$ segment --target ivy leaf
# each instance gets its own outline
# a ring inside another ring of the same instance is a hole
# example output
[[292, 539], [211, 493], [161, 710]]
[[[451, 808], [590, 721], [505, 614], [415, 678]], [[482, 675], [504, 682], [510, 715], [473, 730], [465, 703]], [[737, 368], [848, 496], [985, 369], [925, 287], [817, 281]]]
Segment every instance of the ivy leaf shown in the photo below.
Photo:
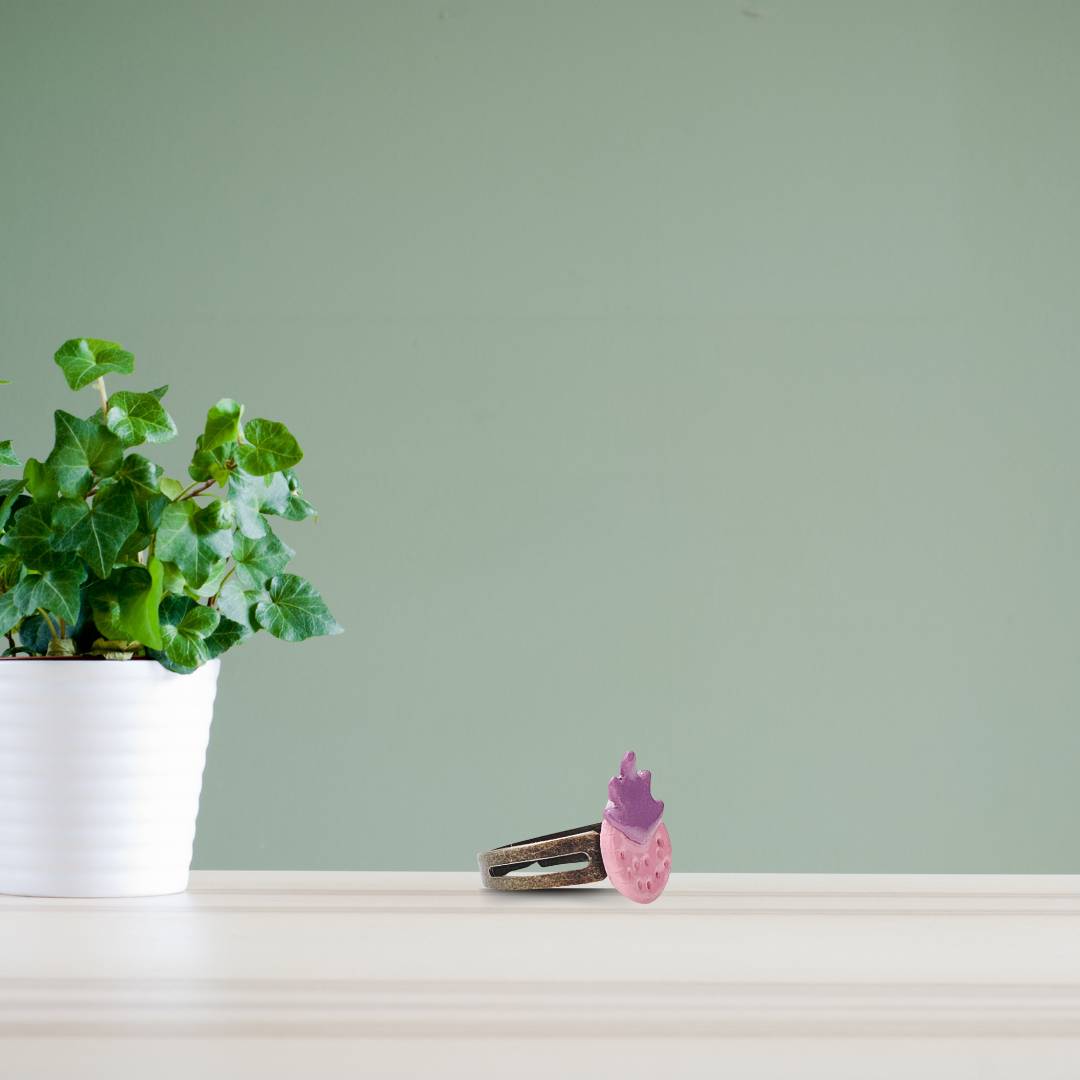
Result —
[[285, 544], [268, 529], [266, 535], [258, 540], [237, 533], [234, 541], [232, 554], [235, 562], [235, 574], [244, 590], [257, 590], [265, 588], [267, 581], [281, 572], [295, 555], [294, 551]]
[[147, 392], [159, 401], [165, 396], [169, 389], [169, 385], [168, 384], [155, 388]]
[[161, 559], [175, 564], [190, 585], [197, 589], [203, 586], [218, 568], [221, 561], [232, 551], [232, 530], [224, 524], [217, 500], [201, 510], [192, 499], [170, 503], [163, 511], [157, 534], [156, 553]]
[[290, 494], [288, 475], [292, 470], [274, 473], [264, 478], [265, 489], [262, 494], [261, 507], [264, 512], [282, 515], [286, 510]]
[[108, 639], [134, 641], [154, 649], [160, 649], [162, 645], [159, 610], [162, 597], [164, 568], [160, 560], [152, 556], [146, 566], [134, 566], [118, 568], [106, 580], [94, 583], [87, 591], [98, 630]]
[[294, 469], [285, 469], [266, 478], [268, 487], [261, 500], [261, 509], [263, 513], [279, 515], [289, 520], [300, 521], [317, 515], [316, 510], [304, 497]]
[[223, 559], [216, 564], [213, 572], [203, 584], [196, 589], [185, 582], [179, 591], [185, 593], [195, 599], [207, 599], [218, 593], [228, 572], [228, 565], [227, 560]]
[[218, 626], [220, 615], [216, 610], [196, 603], [187, 597], [167, 596], [162, 603], [160, 611], [162, 647], [157, 656], [169, 669], [183, 673], [189, 673], [211, 658], [206, 639], [211, 636]]
[[91, 507], [80, 501], [64, 500], [57, 504], [54, 522], [57, 536], [56, 548], [61, 551], [75, 551], [85, 560], [97, 577], [103, 579], [109, 576], [121, 547], [138, 526], [138, 516], [133, 495], [128, 484], [114, 484], [102, 489], [95, 497]]
[[0, 441], [0, 466], [8, 466], [16, 468], [21, 467], [22, 463], [12, 449], [12, 444], [10, 440]]
[[0, 594], [0, 634], [7, 634], [17, 625], [22, 617], [22, 613], [15, 602], [13, 590]]
[[212, 478], [220, 485], [224, 487], [228, 480], [230, 472], [227, 462], [231, 459], [236, 449], [234, 443], [227, 443], [212, 450], [204, 450], [202, 446], [203, 436], [199, 435], [196, 440], [196, 450], [188, 469], [191, 478], [200, 483]]
[[301, 641], [313, 636], [339, 634], [344, 630], [336, 621], [316, 589], [304, 578], [291, 574], [283, 574], [273, 578], [269, 584], [269, 598], [257, 605], [255, 615], [258, 624], [280, 639], [292, 642]]
[[183, 595], [187, 587], [186, 580], [181, 572], [173, 563], [164, 561], [164, 592], [168, 594]]
[[282, 516], [289, 520], [298, 521], [317, 516], [317, 512], [314, 506], [303, 497], [303, 493], [295, 473], [291, 468], [283, 472], [288, 486], [289, 494], [284, 510], [280, 511]]
[[283, 513], [290, 499], [288, 482], [281, 472], [274, 473], [266, 477], [254, 477], [239, 471], [234, 471], [229, 476], [226, 497], [234, 507], [239, 528], [249, 538], [258, 539], [266, 534], [268, 526], [262, 515], [266, 513]]
[[22, 562], [16, 552], [0, 547], [0, 592], [11, 588], [17, 583], [22, 572]]
[[62, 369], [71, 390], [80, 390], [103, 375], [112, 373], [131, 374], [134, 369], [134, 356], [117, 343], [91, 338], [76, 338], [64, 342], [54, 355], [54, 360]]
[[252, 539], [259, 539], [265, 535], [268, 527], [261, 511], [259, 493], [251, 484], [258, 483], [258, 479], [234, 472], [229, 476], [226, 497], [234, 509], [238, 528], [241, 534]]
[[41, 574], [31, 574], [22, 579], [14, 590], [14, 600], [24, 614], [29, 614], [40, 608], [72, 624], [77, 622], [80, 609], [80, 587], [87, 575], [86, 567], [73, 559], [68, 565], [48, 570]]
[[160, 648], [162, 644], [159, 616], [159, 607], [163, 593], [163, 564], [155, 557], [151, 557], [146, 566], [125, 568], [119, 598], [120, 615], [117, 625], [127, 640], [135, 640], [151, 648]]
[[137, 498], [147, 498], [159, 495], [163, 470], [158, 466], [139, 454], [130, 454], [125, 457], [121, 466], [114, 476], [116, 481], [126, 481], [130, 483]]
[[0, 481], [0, 531], [2, 531], [25, 484], [24, 480], [8, 480]]
[[179, 498], [185, 489], [185, 485], [181, 482], [173, 478], [165, 476], [161, 478], [159, 487], [162, 493], [168, 500], [173, 501]]
[[35, 613], [25, 618], [19, 626], [19, 639], [23, 646], [34, 655], [46, 656], [52, 637], [48, 622], [39, 614]]
[[157, 528], [164, 508], [170, 500], [161, 490], [164, 470], [139, 454], [129, 454], [112, 480], [130, 485], [139, 515], [139, 529], [148, 534], [153, 533]]
[[285, 426], [278, 422], [262, 419], [253, 419], [243, 427], [244, 441], [237, 446], [235, 457], [239, 467], [251, 475], [260, 476], [290, 468], [302, 460], [303, 454], [296, 440]]
[[260, 628], [254, 618], [255, 610], [258, 604], [269, 599], [269, 594], [264, 590], [246, 590], [235, 574], [224, 582], [218, 595], [217, 608], [224, 615], [253, 632]]
[[123, 446], [119, 438], [98, 422], [80, 419], [59, 409], [55, 414], [56, 443], [45, 464], [55, 475], [60, 493], [65, 496], [82, 497], [91, 489], [94, 476], [111, 476], [120, 466], [123, 459]]
[[232, 399], [222, 398], [208, 412], [205, 429], [201, 438], [200, 449], [209, 452], [231, 443], [236, 443], [239, 437], [240, 423], [244, 407]]
[[253, 632], [250, 628], [227, 617], [222, 615], [217, 626], [209, 636], [205, 638], [205, 643], [210, 659], [216, 658], [229, 649], [251, 637]]
[[53, 552], [54, 536], [52, 525], [53, 508], [51, 504], [34, 502], [24, 507], [13, 516], [9, 527], [0, 540], [5, 546], [17, 552], [29, 569], [47, 569]]
[[[232, 507], [220, 499], [215, 499], [196, 511], [196, 520], [201, 530], [207, 533], [222, 530], [227, 530], [231, 531], [235, 523], [235, 514]], [[231, 551], [231, 535], [225, 552]]]
[[34, 500], [44, 502], [53, 501], [59, 497], [58, 481], [56, 473], [40, 461], [30, 457], [24, 465], [24, 478], [27, 489]]
[[105, 425], [128, 447], [145, 442], [160, 443], [171, 439], [178, 433], [175, 423], [153, 394], [118, 391], [109, 398]]

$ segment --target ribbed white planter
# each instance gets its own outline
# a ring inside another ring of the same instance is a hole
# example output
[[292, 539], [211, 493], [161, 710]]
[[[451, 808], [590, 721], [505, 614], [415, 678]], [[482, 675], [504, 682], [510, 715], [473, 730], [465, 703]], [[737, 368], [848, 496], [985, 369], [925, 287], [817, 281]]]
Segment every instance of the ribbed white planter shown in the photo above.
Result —
[[0, 660], [0, 893], [63, 897], [142, 896], [182, 892], [187, 886], [202, 777], [220, 663], [215, 659], [188, 676], [171, 673], [155, 661], [52, 660]]

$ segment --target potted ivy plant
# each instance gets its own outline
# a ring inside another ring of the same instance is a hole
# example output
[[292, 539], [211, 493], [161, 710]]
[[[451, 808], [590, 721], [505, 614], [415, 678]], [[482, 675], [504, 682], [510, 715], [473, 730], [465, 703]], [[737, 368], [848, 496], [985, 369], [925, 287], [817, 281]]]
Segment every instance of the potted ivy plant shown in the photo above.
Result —
[[144, 453], [145, 447], [174, 438], [177, 427], [161, 402], [168, 389], [107, 391], [105, 376], [133, 374], [134, 355], [115, 342], [77, 337], [61, 345], [54, 358], [73, 392], [92, 387], [97, 395], [93, 413], [54, 412], [55, 443], [45, 459], [20, 461], [9, 440], [0, 442], [0, 469], [22, 474], [0, 479], [0, 633], [6, 640], [0, 676], [0, 892], [58, 896], [158, 895], [186, 889], [204, 763], [221, 655], [261, 630], [289, 643], [342, 630], [313, 584], [285, 570], [294, 553], [275, 533], [270, 520], [302, 521], [315, 515], [294, 472], [303, 452], [285, 424], [265, 419], [243, 419], [243, 406], [227, 398], [211, 407], [184, 480], [170, 477]]

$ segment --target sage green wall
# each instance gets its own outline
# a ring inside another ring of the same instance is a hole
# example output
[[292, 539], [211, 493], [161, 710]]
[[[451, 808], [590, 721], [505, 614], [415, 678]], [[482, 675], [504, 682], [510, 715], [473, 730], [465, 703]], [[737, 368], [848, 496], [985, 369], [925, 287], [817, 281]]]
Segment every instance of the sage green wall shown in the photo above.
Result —
[[166, 381], [184, 440], [165, 454], [177, 470], [209, 404], [226, 393], [291, 424], [308, 451], [302, 474], [323, 518], [286, 534], [349, 632], [294, 648], [261, 639], [227, 658], [212, 738], [195, 865], [249, 868], [469, 868], [477, 847], [596, 819], [621, 751], [633, 746], [655, 774], [683, 869], [873, 871], [1067, 871], [1080, 869], [1080, 427], [1077, 296], [1080, 241], [1080, 3], [849, 0], [292, 2], [0, 0], [2, 242], [3, 430], [27, 454], [48, 451], [51, 409], [71, 403], [50, 355], [71, 334], [114, 336], [137, 352], [136, 389]]

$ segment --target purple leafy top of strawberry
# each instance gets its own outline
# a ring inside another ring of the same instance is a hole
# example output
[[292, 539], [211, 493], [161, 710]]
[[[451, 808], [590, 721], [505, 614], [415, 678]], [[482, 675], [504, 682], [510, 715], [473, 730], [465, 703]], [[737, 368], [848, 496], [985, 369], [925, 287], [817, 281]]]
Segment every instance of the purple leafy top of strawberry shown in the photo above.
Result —
[[604, 819], [635, 843], [644, 843], [662, 816], [664, 803], [653, 798], [651, 794], [651, 771], [636, 771], [636, 754], [630, 750], [622, 758], [619, 775], [611, 779], [608, 786], [609, 800], [604, 812]]

